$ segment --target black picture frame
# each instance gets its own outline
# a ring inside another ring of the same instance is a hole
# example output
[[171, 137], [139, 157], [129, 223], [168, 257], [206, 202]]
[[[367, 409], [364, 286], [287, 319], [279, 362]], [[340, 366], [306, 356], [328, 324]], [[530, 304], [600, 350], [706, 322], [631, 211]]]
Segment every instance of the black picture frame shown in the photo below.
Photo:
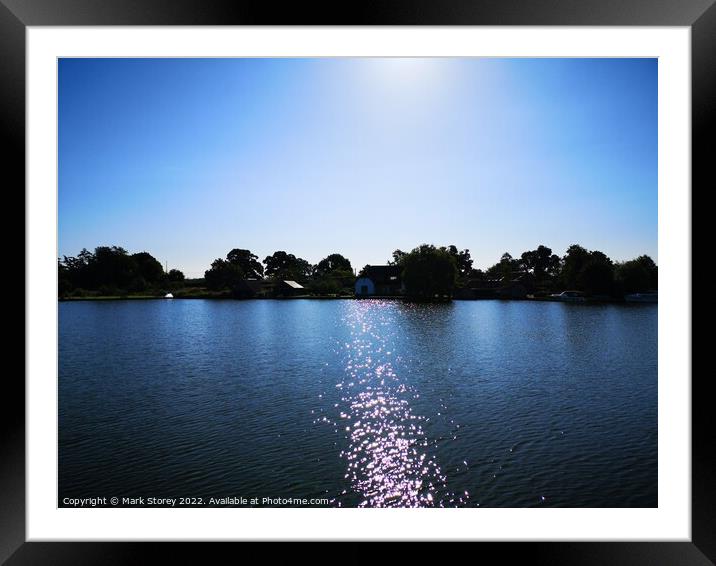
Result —
[[[690, 26], [692, 43], [692, 187], [716, 187], [711, 168], [716, 97], [716, 7], [713, 0], [441, 0], [404, 0], [388, 2], [286, 3], [278, 7], [267, 1], [137, 0], [0, 0], [0, 115], [4, 149], [5, 197], [21, 195], [25, 182], [25, 35], [27, 26], [148, 25], [456, 25]], [[0, 438], [0, 559], [10, 565], [31, 564], [145, 564], [160, 560], [178, 564], [228, 562], [215, 556], [228, 551], [231, 563], [247, 557], [231, 543], [218, 544], [25, 542], [25, 385], [19, 371], [6, 369], [3, 385], [2, 434]], [[716, 437], [707, 387], [712, 372], [693, 373], [692, 389], [692, 542], [585, 542], [479, 543], [479, 548], [466, 550], [482, 560], [492, 558], [503, 563], [518, 561], [555, 564], [708, 564], [716, 562], [716, 477], [713, 455]], [[308, 558], [357, 562], [374, 559], [373, 543], [350, 543], [352, 548], [321, 550], [290, 544], [271, 550], [271, 556], [289, 559]], [[268, 550], [252, 549], [258, 555]], [[24, 196], [18, 206], [24, 208]]]

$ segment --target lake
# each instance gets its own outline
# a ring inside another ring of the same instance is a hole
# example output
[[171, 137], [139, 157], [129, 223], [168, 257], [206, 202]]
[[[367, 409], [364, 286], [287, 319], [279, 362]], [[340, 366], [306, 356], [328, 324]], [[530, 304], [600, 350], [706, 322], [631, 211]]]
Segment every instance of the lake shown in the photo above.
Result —
[[358, 507], [406, 506], [467, 507], [656, 507], [657, 501], [657, 305], [592, 305], [529, 301], [462, 301], [430, 305], [374, 300], [132, 300], [60, 302], [59, 311], [59, 506], [65, 497], [198, 497], [205, 503], [212, 497], [327, 499], [327, 506]]

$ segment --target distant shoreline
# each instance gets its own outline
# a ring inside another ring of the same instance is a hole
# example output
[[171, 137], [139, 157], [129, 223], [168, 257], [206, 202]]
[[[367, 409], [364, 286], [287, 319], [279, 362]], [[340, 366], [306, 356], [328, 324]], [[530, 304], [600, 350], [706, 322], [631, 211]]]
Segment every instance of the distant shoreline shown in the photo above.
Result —
[[[176, 296], [172, 298], [166, 298], [162, 296], [138, 295], [128, 295], [126, 296], [108, 296], [74, 297], [59, 298], [57, 302], [108, 301], [126, 301], [159, 300], [163, 301], [174, 300], [198, 300], [196, 299], [231, 301], [265, 300], [274, 301], [301, 300], [355, 300], [359, 301], [372, 300], [405, 300], [404, 296], [372, 296], [363, 298], [349, 295], [333, 296], [307, 296], [269, 297], [259, 297], [239, 299], [229, 296], [208, 296], [202, 295]], [[584, 303], [571, 303], [548, 297], [530, 297], [522, 298], [500, 297], [486, 297], [482, 298], [451, 298], [452, 301], [474, 302], [479, 301], [517, 301], [540, 302], [551, 302], [573, 304], [654, 304], [652, 303], [628, 303], [622, 300], [612, 299], [594, 299], [588, 298]]]

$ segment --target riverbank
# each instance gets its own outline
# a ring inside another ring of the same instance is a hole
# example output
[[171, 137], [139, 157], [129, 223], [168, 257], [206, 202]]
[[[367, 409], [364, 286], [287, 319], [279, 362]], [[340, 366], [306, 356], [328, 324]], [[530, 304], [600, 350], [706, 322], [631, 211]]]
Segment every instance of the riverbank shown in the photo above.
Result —
[[[183, 293], [179, 291], [174, 291], [171, 299], [167, 298], [164, 294], [151, 295], [143, 294], [81, 296], [73, 297], [61, 297], [57, 299], [63, 302], [86, 301], [105, 301], [128, 300], [178, 300], [185, 299], [189, 300], [198, 299], [225, 300], [247, 300], [234, 297], [230, 291], [225, 291], [215, 292], [209, 291], [189, 293]], [[323, 300], [338, 299], [355, 299], [355, 295], [306, 295], [298, 295], [279, 297], [253, 297], [252, 300], [280, 300], [303, 299], [319, 299]], [[399, 297], [379, 297], [382, 298], [401, 298]]]
[[[277, 300], [281, 301], [288, 300], [358, 300], [362, 301], [374, 299], [387, 300], [405, 300], [404, 296], [382, 296], [360, 297], [353, 295], [300, 295], [280, 297], [256, 297], [249, 299], [238, 299], [232, 296], [230, 292], [206, 292], [190, 294], [176, 294], [170, 299], [165, 298], [164, 295], [114, 295], [100, 296], [66, 297], [57, 298], [61, 302], [104, 301], [145, 300], [190, 300], [199, 299], [222, 300]], [[523, 298], [505, 297], [492, 297], [490, 298], [453, 298], [452, 301], [468, 302], [481, 301], [506, 301], [529, 302], [561, 302], [571, 304], [627, 304], [624, 299], [600, 297], [596, 298], [587, 298], [583, 301], [578, 302], [566, 301], [550, 297], [527, 297]], [[438, 302], [450, 302], [449, 300]]]

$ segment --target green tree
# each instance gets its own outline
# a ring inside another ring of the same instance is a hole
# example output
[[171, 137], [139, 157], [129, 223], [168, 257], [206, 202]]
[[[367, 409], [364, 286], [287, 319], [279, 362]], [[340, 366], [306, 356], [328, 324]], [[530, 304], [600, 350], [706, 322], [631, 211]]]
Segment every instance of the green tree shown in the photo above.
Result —
[[125, 249], [119, 246], [100, 246], [95, 248], [94, 253], [83, 248], [76, 258], [64, 256], [59, 274], [62, 278], [61, 291], [67, 294], [71, 293], [83, 295], [85, 291], [98, 291], [102, 294], [117, 294], [129, 291], [140, 291], [151, 285], [155, 285], [163, 280], [164, 274], [160, 263], [147, 252], [142, 252], [130, 255]]
[[458, 271], [455, 258], [444, 248], [437, 248], [433, 245], [423, 244], [405, 255], [400, 262], [403, 267], [403, 280], [406, 297], [413, 300], [429, 301], [451, 297], [455, 286]]
[[593, 295], [604, 295], [611, 294], [614, 289], [614, 267], [611, 259], [602, 252], [596, 250], [589, 253], [589, 257], [585, 262], [577, 275], [576, 286], [578, 289]]
[[341, 293], [343, 289], [343, 286], [340, 278], [327, 276], [319, 279], [312, 280], [308, 285], [309, 290], [314, 294], [321, 295], [333, 295]]
[[258, 260], [258, 256], [252, 254], [249, 250], [243, 249], [232, 249], [226, 256], [227, 261], [234, 266], [239, 268], [244, 275], [245, 278], [254, 279], [262, 278], [264, 273], [264, 269], [262, 265]]
[[536, 249], [522, 253], [520, 260], [520, 264], [523, 271], [532, 273], [537, 281], [542, 281], [547, 275], [554, 257], [550, 248], [540, 244]]
[[405, 257], [406, 253], [399, 249], [396, 249], [392, 254], [392, 260], [388, 260], [388, 265], [400, 265], [402, 261], [403, 258]]
[[172, 269], [168, 271], [167, 277], [170, 282], [181, 282], [185, 280], [185, 276], [183, 272], [177, 269]]
[[165, 276], [164, 270], [160, 262], [150, 254], [146, 252], [140, 252], [131, 255], [131, 257], [134, 261], [136, 266], [135, 276], [141, 278], [150, 285], [158, 284]]
[[89, 262], [89, 266], [93, 285], [92, 288], [97, 289], [107, 294], [114, 294], [126, 290], [138, 275], [138, 270], [134, 260], [124, 248], [116, 246], [101, 246], [94, 249], [94, 259]]
[[446, 248], [440, 248], [450, 254], [454, 258], [457, 270], [457, 278], [456, 282], [459, 287], [465, 284], [471, 275], [473, 262], [468, 249], [461, 250], [460, 252], [455, 245], [451, 245]]
[[313, 267], [308, 261], [297, 257], [284, 251], [276, 251], [271, 256], [267, 256], [263, 261], [265, 268], [265, 275], [275, 279], [303, 281], [311, 275]]
[[321, 260], [316, 266], [313, 271], [313, 282], [311, 286], [313, 291], [324, 294], [329, 293], [338, 293], [345, 289], [346, 293], [353, 284], [355, 278], [351, 264], [349, 260], [340, 254], [334, 253]]
[[520, 264], [519, 260], [514, 259], [509, 252], [505, 252], [501, 257], [499, 262], [487, 269], [486, 274], [490, 279], [499, 279], [505, 281], [511, 281], [515, 273], [520, 270]]
[[635, 259], [649, 274], [649, 288], [652, 290], [658, 290], [658, 267], [651, 257], [647, 255], [642, 255]]
[[210, 270], [205, 271], [205, 279], [207, 287], [213, 290], [221, 290], [234, 287], [238, 282], [245, 278], [245, 273], [238, 264], [218, 258], [212, 262]]
[[58, 258], [58, 296], [62, 298], [68, 296], [73, 289], [73, 287], [68, 267], [60, 260]]
[[562, 262], [562, 284], [568, 289], [576, 289], [578, 286], [578, 278], [581, 271], [590, 259], [590, 254], [588, 250], [576, 244], [572, 244], [567, 250]]
[[95, 255], [84, 247], [76, 257], [63, 256], [61, 264], [63, 267], [63, 276], [66, 281], [64, 286], [68, 291], [78, 289], [91, 289], [95, 287], [91, 271], [91, 267]]
[[560, 257], [556, 254], [552, 254], [549, 258], [547, 265], [546, 272], [549, 278], [553, 280], [557, 279], [560, 275], [562, 266]]
[[632, 293], [658, 289], [658, 269], [656, 265], [650, 257], [645, 254], [635, 259], [621, 263], [616, 264], [615, 269], [615, 277], [622, 293]]
[[472, 269], [470, 274], [469, 279], [474, 280], [479, 282], [483, 282], [488, 278], [487, 273], [480, 269]]
[[352, 266], [349, 260], [340, 254], [333, 253], [320, 261], [315, 267], [314, 273], [316, 277], [324, 277], [328, 275], [333, 275], [344, 276], [353, 274]]
[[536, 249], [524, 252], [520, 255], [518, 270], [523, 274], [522, 278], [523, 282], [530, 283], [538, 288], [544, 289], [547, 288], [551, 289], [555, 287], [555, 282], [559, 278], [561, 270], [561, 261], [558, 255], [554, 254], [550, 248], [540, 244]]

